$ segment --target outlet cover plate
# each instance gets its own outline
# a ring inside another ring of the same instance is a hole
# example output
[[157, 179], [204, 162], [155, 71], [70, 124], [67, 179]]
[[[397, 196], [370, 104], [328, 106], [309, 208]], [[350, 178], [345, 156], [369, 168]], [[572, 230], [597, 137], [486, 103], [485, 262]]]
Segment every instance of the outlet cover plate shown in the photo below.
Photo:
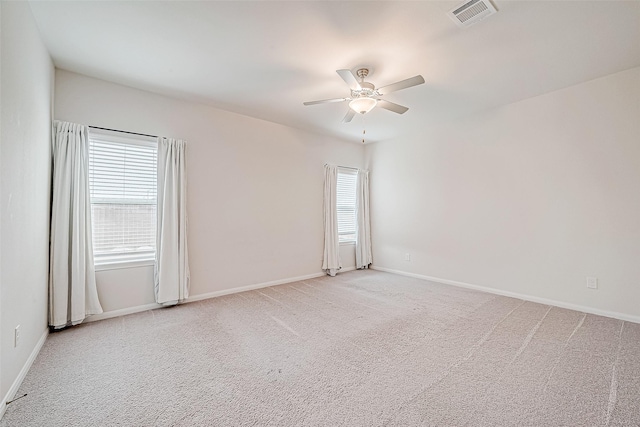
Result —
[[14, 348], [18, 347], [18, 346], [20, 339], [20, 325], [17, 325], [14, 330]]

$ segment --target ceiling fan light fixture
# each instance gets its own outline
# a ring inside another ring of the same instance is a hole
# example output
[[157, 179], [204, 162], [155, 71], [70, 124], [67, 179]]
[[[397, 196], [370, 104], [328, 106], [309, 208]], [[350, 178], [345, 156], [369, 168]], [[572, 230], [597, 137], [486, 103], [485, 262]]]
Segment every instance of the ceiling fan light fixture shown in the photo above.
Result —
[[367, 113], [373, 109], [377, 105], [377, 100], [373, 98], [364, 96], [366, 97], [360, 97], [353, 100], [348, 104], [350, 108], [358, 113], [363, 114]]

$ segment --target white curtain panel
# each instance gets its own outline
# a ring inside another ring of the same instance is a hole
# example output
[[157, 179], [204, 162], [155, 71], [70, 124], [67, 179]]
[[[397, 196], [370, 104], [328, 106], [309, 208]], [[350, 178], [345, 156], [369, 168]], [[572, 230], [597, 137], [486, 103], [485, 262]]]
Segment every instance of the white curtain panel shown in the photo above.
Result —
[[190, 277], [188, 261], [187, 232], [187, 213], [186, 209], [187, 197], [186, 150], [186, 141], [166, 138], [158, 138], [157, 227], [157, 243], [155, 269], [155, 294], [156, 302], [165, 305], [172, 305], [186, 299], [189, 294]]
[[358, 170], [356, 185], [356, 268], [361, 269], [368, 268], [372, 261], [371, 240], [370, 221], [369, 198], [369, 172], [364, 170]]
[[341, 263], [339, 251], [339, 242], [337, 212], [336, 200], [337, 196], [337, 178], [338, 170], [337, 166], [329, 165], [325, 165], [324, 172], [325, 173], [324, 180], [324, 249], [322, 269], [330, 276], [335, 276], [337, 271], [341, 269]]
[[88, 170], [89, 166], [89, 154], [88, 127], [81, 125], [56, 120], [53, 124], [53, 177], [52, 212], [50, 242], [49, 313], [49, 325], [55, 328], [81, 323], [88, 315], [103, 313], [99, 300], [96, 285], [92, 242], [91, 213]]

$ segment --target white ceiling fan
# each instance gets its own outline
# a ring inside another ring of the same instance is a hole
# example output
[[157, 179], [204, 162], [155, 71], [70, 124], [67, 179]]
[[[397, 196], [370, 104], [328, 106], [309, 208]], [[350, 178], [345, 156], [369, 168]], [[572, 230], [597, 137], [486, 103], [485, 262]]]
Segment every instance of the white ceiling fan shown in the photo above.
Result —
[[[363, 81], [369, 75], [369, 69], [365, 68], [361, 68], [356, 71], [357, 78], [350, 70], [346, 69], [336, 70], [340, 76], [347, 84], [351, 91], [351, 96], [346, 98], [338, 98], [323, 100], [304, 102], [303, 105], [311, 105], [349, 101], [349, 110], [341, 122], [345, 123], [350, 122], [356, 113], [365, 114], [377, 106], [399, 114], [405, 113], [408, 108], [380, 98], [380, 97], [392, 92], [425, 83], [424, 77], [419, 75], [376, 89], [372, 83]], [[357, 77], [360, 77], [359, 83]]]

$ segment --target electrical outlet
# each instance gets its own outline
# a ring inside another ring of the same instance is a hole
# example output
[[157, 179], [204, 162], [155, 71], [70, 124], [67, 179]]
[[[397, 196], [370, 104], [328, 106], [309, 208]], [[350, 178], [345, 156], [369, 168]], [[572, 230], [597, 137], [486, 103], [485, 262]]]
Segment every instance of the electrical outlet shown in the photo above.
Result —
[[586, 277], [586, 284], [587, 288], [592, 289], [597, 289], [598, 287], [598, 282], [596, 277]]
[[17, 325], [14, 330], [14, 348], [18, 346], [20, 339], [20, 325]]
[[411, 254], [409, 253], [405, 253], [404, 257], [404, 261], [410, 262], [411, 260]]

